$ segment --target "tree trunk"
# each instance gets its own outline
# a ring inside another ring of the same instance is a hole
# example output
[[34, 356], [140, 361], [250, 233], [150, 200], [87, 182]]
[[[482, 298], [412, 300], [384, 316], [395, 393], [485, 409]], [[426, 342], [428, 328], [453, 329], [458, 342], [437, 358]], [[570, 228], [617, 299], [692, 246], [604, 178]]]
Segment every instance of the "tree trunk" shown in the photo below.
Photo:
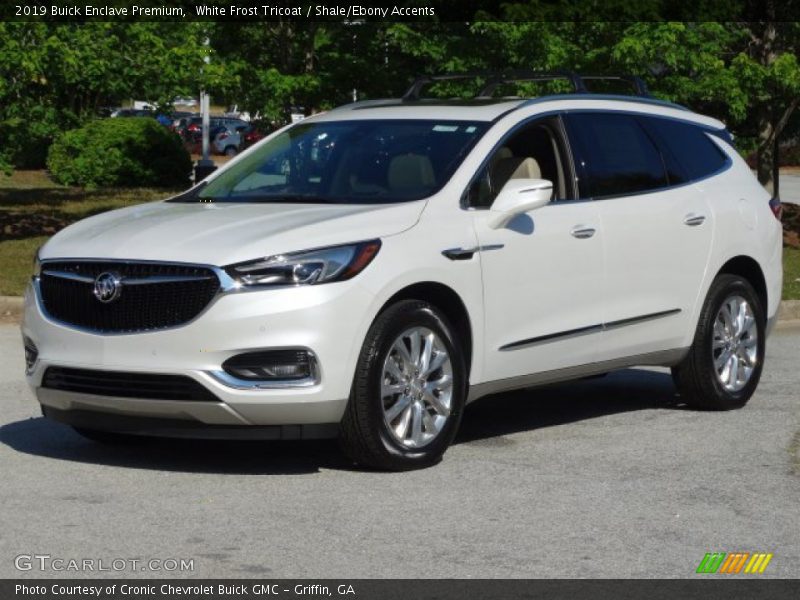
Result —
[[757, 164], [756, 168], [758, 180], [770, 194], [776, 195], [777, 191], [777, 185], [775, 175], [777, 169], [775, 162], [775, 149], [778, 141], [774, 138], [774, 130], [768, 109], [765, 108], [760, 111], [758, 118], [758, 135]]
[[[775, 129], [775, 121], [771, 105], [762, 105], [758, 112], [757, 178], [769, 193], [775, 195], [777, 191], [775, 156], [775, 150], [777, 142], [777, 133]], [[775, 8], [773, 0], [767, 0], [766, 7], [769, 20], [763, 24], [763, 29], [758, 37], [759, 42], [756, 46], [757, 54], [757, 59], [763, 67], [769, 67], [776, 59], [775, 45], [777, 37], [777, 31], [774, 20], [774, 12]]]

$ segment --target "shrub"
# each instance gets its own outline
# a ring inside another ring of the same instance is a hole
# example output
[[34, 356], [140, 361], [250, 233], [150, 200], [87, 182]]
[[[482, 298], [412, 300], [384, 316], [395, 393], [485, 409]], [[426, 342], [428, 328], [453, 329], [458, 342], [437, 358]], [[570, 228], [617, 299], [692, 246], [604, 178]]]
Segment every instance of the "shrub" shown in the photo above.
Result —
[[109, 118], [90, 122], [82, 127], [64, 133], [51, 145], [48, 155], [47, 164], [53, 178], [60, 184], [90, 187], [118, 186], [123, 187], [178, 187], [187, 185], [192, 167], [191, 159], [177, 135], [165, 128], [153, 119], [147, 117], [127, 118]]

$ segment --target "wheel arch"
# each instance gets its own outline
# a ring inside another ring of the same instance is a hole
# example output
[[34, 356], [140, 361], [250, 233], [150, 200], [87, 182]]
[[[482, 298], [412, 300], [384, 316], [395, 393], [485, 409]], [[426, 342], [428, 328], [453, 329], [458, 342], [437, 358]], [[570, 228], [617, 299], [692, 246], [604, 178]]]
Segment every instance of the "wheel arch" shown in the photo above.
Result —
[[744, 255], [739, 255], [728, 260], [717, 272], [717, 276], [723, 274], [737, 275], [742, 277], [748, 281], [754, 288], [759, 298], [766, 318], [768, 310], [768, 293], [766, 281], [763, 270], [757, 261], [751, 257]]
[[432, 281], [413, 283], [396, 292], [383, 304], [378, 312], [379, 315], [390, 306], [401, 300], [418, 300], [430, 303], [443, 313], [454, 328], [463, 347], [468, 379], [472, 369], [473, 351], [473, 340], [472, 325], [468, 310], [462, 299], [456, 291], [444, 284]]

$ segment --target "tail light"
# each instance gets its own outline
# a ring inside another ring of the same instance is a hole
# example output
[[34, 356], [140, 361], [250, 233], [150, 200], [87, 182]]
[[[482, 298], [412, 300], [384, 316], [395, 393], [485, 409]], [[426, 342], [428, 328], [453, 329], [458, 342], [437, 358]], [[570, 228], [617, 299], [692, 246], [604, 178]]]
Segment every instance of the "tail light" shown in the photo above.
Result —
[[782, 217], [782, 205], [780, 200], [778, 197], [774, 197], [769, 201], [769, 205], [775, 217], [780, 221]]
[[229, 137], [229, 134], [227, 133], [220, 133], [218, 137], [219, 140], [223, 140]]

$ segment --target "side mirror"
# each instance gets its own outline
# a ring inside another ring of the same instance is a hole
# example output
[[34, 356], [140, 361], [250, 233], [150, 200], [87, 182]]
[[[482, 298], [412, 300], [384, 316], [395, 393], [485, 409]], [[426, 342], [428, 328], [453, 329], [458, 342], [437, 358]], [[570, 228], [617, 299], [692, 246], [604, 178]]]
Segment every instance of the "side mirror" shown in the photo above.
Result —
[[499, 229], [511, 221], [515, 216], [544, 206], [549, 203], [552, 196], [553, 185], [551, 181], [542, 179], [510, 179], [504, 186], [494, 201], [489, 211], [490, 215], [487, 224], [493, 229]]

